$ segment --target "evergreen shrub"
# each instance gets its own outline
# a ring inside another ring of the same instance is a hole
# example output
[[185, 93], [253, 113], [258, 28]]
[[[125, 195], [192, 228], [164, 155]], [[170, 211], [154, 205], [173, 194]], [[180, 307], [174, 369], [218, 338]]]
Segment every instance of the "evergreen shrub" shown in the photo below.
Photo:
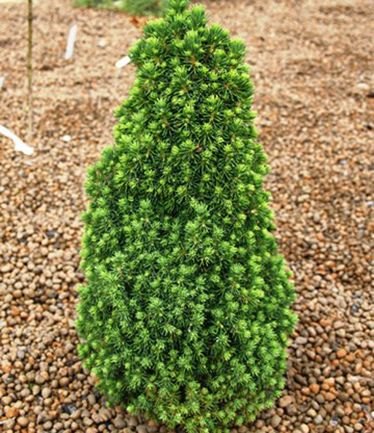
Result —
[[86, 366], [98, 379], [98, 386], [112, 404], [122, 404], [130, 413], [140, 413], [158, 420], [173, 428], [181, 424], [187, 433], [212, 433], [229, 432], [228, 428], [254, 419], [259, 411], [270, 406], [284, 386], [287, 341], [297, 319], [290, 308], [294, 298], [294, 290], [284, 260], [278, 251], [273, 232], [275, 227], [263, 181], [268, 168], [264, 151], [256, 136], [252, 107], [253, 89], [244, 60], [245, 48], [241, 41], [233, 39], [218, 25], [208, 26], [203, 7], [197, 6], [187, 10], [185, 0], [172, 0], [165, 17], [147, 24], [142, 38], [129, 53], [137, 71], [136, 80], [128, 98], [117, 111], [118, 124], [115, 129], [115, 144], [103, 151], [101, 158], [89, 171], [86, 189], [90, 202], [84, 217], [85, 226], [82, 253], [82, 264], [87, 283], [80, 288], [77, 327], [82, 341], [79, 350]]

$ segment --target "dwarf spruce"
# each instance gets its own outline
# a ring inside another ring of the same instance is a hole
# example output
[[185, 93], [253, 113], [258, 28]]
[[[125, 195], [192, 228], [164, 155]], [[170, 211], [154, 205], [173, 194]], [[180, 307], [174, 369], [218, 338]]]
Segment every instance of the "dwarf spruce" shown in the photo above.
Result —
[[142, 38], [129, 53], [137, 70], [135, 83], [128, 98], [117, 111], [118, 124], [115, 129], [115, 144], [105, 149], [100, 159], [89, 171], [86, 189], [90, 202], [84, 217], [85, 226], [82, 253], [82, 264], [87, 283], [80, 288], [77, 327], [82, 340], [80, 354], [86, 366], [98, 379], [98, 385], [111, 403], [123, 405], [128, 411], [156, 419], [173, 428], [180, 425], [189, 433], [213, 433], [228, 432], [229, 427], [252, 420], [259, 411], [270, 406], [284, 386], [287, 339], [294, 326], [295, 317], [290, 308], [295, 293], [284, 260], [277, 250], [272, 213], [269, 206], [269, 194], [264, 190], [263, 180], [268, 168], [264, 151], [257, 139], [251, 108], [253, 89], [244, 60], [245, 48], [242, 42], [230, 38], [227, 32], [217, 25], [208, 26], [203, 7], [186, 9], [186, 0], [173, 0], [164, 18], [147, 24]]

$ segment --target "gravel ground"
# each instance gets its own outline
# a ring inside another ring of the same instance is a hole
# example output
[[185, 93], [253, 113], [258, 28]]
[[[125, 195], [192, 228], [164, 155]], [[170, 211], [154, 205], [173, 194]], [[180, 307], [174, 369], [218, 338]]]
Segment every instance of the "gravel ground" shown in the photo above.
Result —
[[[291, 342], [287, 387], [275, 408], [264, 413], [250, 426], [232, 429], [232, 433], [273, 433], [373, 432], [374, 426], [373, 390], [374, 340], [373, 294], [370, 270], [370, 238], [374, 224], [370, 217], [374, 204], [370, 186], [370, 146], [373, 140], [374, 84], [372, 78], [374, 52], [372, 40], [374, 12], [370, 0], [224, 0], [207, 3], [211, 19], [224, 25], [246, 41], [256, 92], [257, 123], [273, 169], [266, 182], [273, 195], [273, 206], [276, 212], [280, 245], [295, 275], [298, 299], [295, 307], [301, 320]], [[101, 149], [112, 142], [113, 110], [126, 95], [134, 77], [132, 65], [117, 73], [114, 63], [139, 35], [139, 20], [114, 12], [72, 9], [68, 0], [46, 0], [35, 5], [35, 154], [31, 157], [15, 152], [7, 139], [0, 137], [0, 431], [33, 433], [168, 432], [153, 421], [129, 416], [119, 408], [108, 409], [103, 398], [95, 391], [93, 379], [84, 372], [76, 353], [77, 336], [74, 327], [75, 306], [77, 301], [76, 286], [83, 278], [78, 268], [81, 230], [80, 214], [84, 206], [82, 187], [86, 166], [97, 158]], [[0, 75], [5, 75], [5, 87], [0, 92], [0, 122], [24, 138], [26, 125], [25, 96], [26, 10], [23, 4], [0, 4]], [[68, 27], [74, 20], [79, 26], [75, 57], [70, 61], [63, 60]]]

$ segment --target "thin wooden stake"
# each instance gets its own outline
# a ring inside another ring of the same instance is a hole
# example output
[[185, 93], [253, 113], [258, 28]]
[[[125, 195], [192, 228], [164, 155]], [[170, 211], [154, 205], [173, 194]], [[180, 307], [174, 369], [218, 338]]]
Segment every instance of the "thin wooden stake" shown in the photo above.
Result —
[[32, 84], [33, 72], [32, 56], [33, 34], [33, 5], [32, 0], [28, 0], [28, 41], [27, 64], [28, 88], [28, 140], [31, 144], [33, 137], [33, 88]]

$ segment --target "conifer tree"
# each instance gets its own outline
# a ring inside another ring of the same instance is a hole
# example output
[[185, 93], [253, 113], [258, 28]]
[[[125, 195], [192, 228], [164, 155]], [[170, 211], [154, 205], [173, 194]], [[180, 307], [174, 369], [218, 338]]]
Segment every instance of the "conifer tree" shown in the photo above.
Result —
[[294, 291], [284, 259], [278, 252], [273, 233], [274, 222], [263, 180], [268, 168], [264, 151], [257, 138], [251, 109], [253, 89], [244, 60], [245, 48], [242, 42], [233, 39], [218, 25], [207, 26], [204, 8], [199, 5], [187, 10], [187, 0], [171, 0], [166, 17], [146, 24], [143, 37], [129, 53], [137, 70], [135, 83], [128, 98], [117, 111], [118, 124], [115, 129], [115, 144], [103, 151], [101, 158], [89, 171], [86, 189], [90, 202], [84, 217], [85, 228], [82, 252], [82, 264], [87, 283], [80, 288], [77, 327], [82, 340], [79, 350], [87, 368], [98, 378], [99, 387], [113, 404], [122, 404], [129, 412], [145, 414], [172, 427], [182, 425], [187, 433], [213, 433], [228, 432], [229, 427], [253, 420], [259, 411], [270, 406], [284, 386], [287, 340], [296, 320], [290, 306], [294, 299]]

